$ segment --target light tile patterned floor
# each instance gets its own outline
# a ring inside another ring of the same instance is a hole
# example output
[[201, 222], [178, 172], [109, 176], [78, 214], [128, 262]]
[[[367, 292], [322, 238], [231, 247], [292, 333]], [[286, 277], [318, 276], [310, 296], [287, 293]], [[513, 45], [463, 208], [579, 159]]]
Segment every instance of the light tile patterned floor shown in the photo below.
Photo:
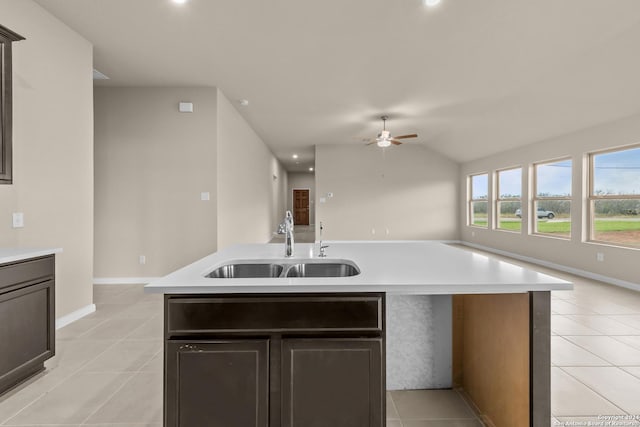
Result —
[[[98, 308], [97, 312], [57, 331], [57, 356], [46, 363], [48, 369], [0, 398], [0, 426], [51, 426], [66, 427], [86, 425], [97, 427], [161, 427], [162, 420], [162, 296], [143, 293], [142, 285], [94, 286], [94, 298]], [[561, 273], [534, 267], [575, 282], [574, 291], [552, 293], [552, 425], [585, 425], [603, 420], [603, 416], [619, 416], [618, 425], [633, 425], [628, 418], [640, 414], [640, 293]], [[455, 391], [438, 391], [387, 392], [388, 427], [476, 427], [481, 425], [469, 408]]]
[[46, 370], [0, 398], [0, 425], [41, 426], [55, 425], [68, 427], [81, 425], [131, 427], [161, 427], [162, 421], [162, 296], [143, 294], [142, 285], [123, 285], [119, 286], [94, 286], [94, 297], [97, 307], [96, 312], [58, 331], [56, 345], [56, 356], [45, 363]]
[[574, 282], [574, 290], [552, 292], [552, 422], [552, 426], [640, 426], [640, 292], [602, 283], [573, 275], [498, 256], [493, 256]]

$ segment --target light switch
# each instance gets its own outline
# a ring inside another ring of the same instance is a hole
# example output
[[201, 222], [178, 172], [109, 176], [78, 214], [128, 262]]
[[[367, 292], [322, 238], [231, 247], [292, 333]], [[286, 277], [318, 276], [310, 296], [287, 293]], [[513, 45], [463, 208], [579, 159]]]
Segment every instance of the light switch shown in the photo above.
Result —
[[320, 197], [319, 202], [322, 203], [326, 203], [326, 198], [324, 197]]
[[21, 212], [16, 212], [18, 213], [13, 213], [12, 218], [13, 224], [13, 228], [23, 228], [24, 226], [24, 214]]
[[210, 199], [210, 193], [208, 192], [201, 192], [200, 198], [201, 196], [201, 201], [209, 201]]

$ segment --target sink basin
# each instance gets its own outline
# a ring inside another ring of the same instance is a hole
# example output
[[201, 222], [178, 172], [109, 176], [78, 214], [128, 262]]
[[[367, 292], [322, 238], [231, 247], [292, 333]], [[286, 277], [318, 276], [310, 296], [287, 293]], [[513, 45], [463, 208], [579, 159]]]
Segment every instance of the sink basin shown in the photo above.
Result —
[[355, 265], [341, 262], [324, 262], [320, 263], [301, 263], [292, 265], [286, 272], [286, 277], [346, 277], [358, 275], [360, 271]]
[[265, 263], [238, 263], [236, 264], [229, 264], [218, 267], [206, 276], [210, 278], [275, 278], [280, 276], [283, 270], [283, 266], [279, 264]]

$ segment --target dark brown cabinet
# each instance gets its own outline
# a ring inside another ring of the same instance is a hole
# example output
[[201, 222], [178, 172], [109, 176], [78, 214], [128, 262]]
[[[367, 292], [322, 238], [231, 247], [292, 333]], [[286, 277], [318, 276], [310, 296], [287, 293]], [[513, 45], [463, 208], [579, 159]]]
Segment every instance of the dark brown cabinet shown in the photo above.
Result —
[[174, 367], [166, 381], [170, 385], [167, 389], [167, 404], [172, 407], [173, 420], [169, 424], [187, 427], [267, 427], [268, 420], [268, 340], [237, 340], [235, 341], [215, 341], [188, 342], [174, 341], [167, 344], [167, 364]]
[[283, 340], [282, 401], [283, 412], [282, 427], [365, 427], [382, 425], [380, 402], [384, 401], [381, 372], [382, 339], [341, 339], [291, 339]]
[[44, 361], [55, 355], [55, 322], [54, 303], [55, 297], [54, 268], [54, 256], [9, 263], [0, 265], [0, 344], [0, 394], [6, 391], [44, 368]]
[[385, 418], [384, 328], [384, 294], [365, 294], [221, 295], [165, 295], [165, 427], [211, 426], [237, 427], [383, 427]]

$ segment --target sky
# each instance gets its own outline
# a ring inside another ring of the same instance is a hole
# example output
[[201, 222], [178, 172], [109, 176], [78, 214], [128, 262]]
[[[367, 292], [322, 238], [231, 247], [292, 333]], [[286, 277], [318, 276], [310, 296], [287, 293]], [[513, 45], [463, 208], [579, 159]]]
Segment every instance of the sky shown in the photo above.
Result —
[[[594, 186], [596, 193], [624, 195], [640, 195], [640, 148], [596, 155], [594, 166]], [[570, 159], [558, 162], [541, 164], [537, 166], [537, 189], [539, 195], [556, 196], [571, 196], [572, 163]], [[499, 172], [499, 189], [501, 195], [520, 196], [522, 169], [518, 168]], [[473, 198], [478, 199], [487, 197], [488, 178], [486, 174], [472, 177]]]
[[595, 156], [594, 172], [594, 189], [596, 192], [600, 191], [606, 194], [631, 194], [640, 195], [640, 148], [635, 149], [601, 154]]

